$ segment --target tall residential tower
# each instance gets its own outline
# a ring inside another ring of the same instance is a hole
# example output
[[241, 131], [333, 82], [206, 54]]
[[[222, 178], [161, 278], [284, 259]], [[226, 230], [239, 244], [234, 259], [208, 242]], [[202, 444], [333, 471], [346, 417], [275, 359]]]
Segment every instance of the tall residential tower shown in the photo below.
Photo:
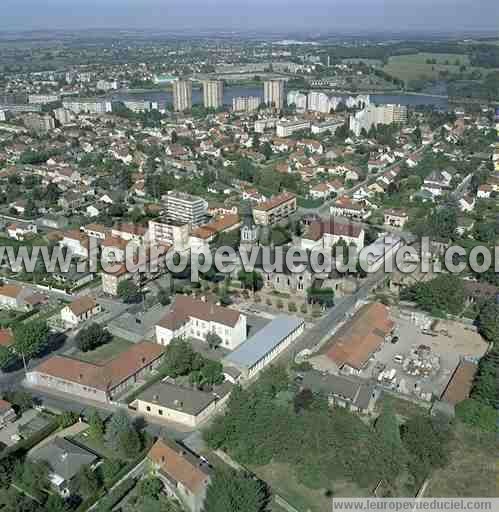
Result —
[[264, 82], [264, 103], [269, 106], [273, 106], [277, 109], [282, 110], [284, 106], [284, 81], [279, 79], [275, 79], [273, 80], [269, 80]]
[[180, 79], [173, 82], [173, 106], [174, 110], [178, 112], [182, 112], [187, 111], [192, 109], [192, 84], [191, 80]]
[[224, 85], [222, 80], [204, 80], [203, 83], [203, 102], [205, 108], [217, 109], [222, 107], [223, 103]]

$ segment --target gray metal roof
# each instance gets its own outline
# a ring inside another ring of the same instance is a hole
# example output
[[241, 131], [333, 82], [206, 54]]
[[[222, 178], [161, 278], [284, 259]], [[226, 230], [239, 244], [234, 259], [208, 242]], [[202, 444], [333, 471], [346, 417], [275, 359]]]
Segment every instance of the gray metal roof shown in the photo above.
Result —
[[289, 334], [305, 322], [301, 319], [293, 316], [285, 315], [281, 315], [277, 317], [248, 339], [235, 350], [224, 358], [223, 362], [227, 364], [248, 369], [252, 367], [267, 355], [271, 351]]

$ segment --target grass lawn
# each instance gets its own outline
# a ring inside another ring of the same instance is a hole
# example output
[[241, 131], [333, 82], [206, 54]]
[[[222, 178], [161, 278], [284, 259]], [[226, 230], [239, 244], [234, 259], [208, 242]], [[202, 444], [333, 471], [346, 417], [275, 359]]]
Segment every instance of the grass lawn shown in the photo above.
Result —
[[457, 424], [455, 438], [452, 442], [451, 447], [450, 462], [448, 466], [435, 472], [425, 493], [425, 497], [497, 497], [497, 467], [498, 453], [497, 438], [495, 434], [487, 434], [467, 427], [462, 424]]
[[[279, 463], [272, 463], [268, 465], [260, 467], [250, 467], [249, 469], [269, 484], [275, 494], [279, 494], [283, 498], [292, 506], [301, 511], [322, 512], [331, 508], [331, 498], [326, 496], [324, 489], [311, 489], [299, 483], [292, 469], [288, 465]], [[336, 481], [332, 485], [332, 489], [334, 496], [352, 497], [366, 497], [370, 495], [369, 491], [360, 488], [355, 484], [351, 482]], [[280, 511], [282, 507], [272, 504], [272, 510]]]
[[386, 400], [390, 402], [394, 411], [400, 419], [405, 419], [417, 415], [424, 415], [428, 414], [428, 409], [421, 406], [408, 400], [405, 400], [389, 394], [385, 392], [381, 400], [377, 402], [376, 408], [376, 412], [380, 412], [382, 410], [383, 404]]
[[77, 443], [87, 448], [91, 451], [99, 455], [99, 457], [107, 459], [114, 459], [118, 458], [115, 450], [107, 447], [104, 443], [98, 442], [93, 439], [89, 436], [84, 435], [88, 430], [75, 435], [71, 438]]
[[[407, 55], [393, 56], [389, 58], [388, 64], [384, 66], [383, 70], [389, 74], [405, 81], [412, 80], [434, 80], [439, 78], [439, 71], [446, 71], [452, 74], [459, 73], [461, 65], [466, 65], [466, 73], [476, 69], [483, 70], [480, 68], [470, 67], [469, 56], [462, 54], [463, 55], [456, 54], [419, 53]], [[435, 59], [437, 64], [430, 64], [426, 63], [426, 59]], [[458, 60], [460, 65], [455, 65]]]
[[94, 351], [84, 352], [79, 351], [72, 354], [72, 357], [91, 363], [98, 364], [104, 363], [114, 358], [131, 347], [133, 343], [118, 337], [113, 337], [112, 341], [95, 349]]

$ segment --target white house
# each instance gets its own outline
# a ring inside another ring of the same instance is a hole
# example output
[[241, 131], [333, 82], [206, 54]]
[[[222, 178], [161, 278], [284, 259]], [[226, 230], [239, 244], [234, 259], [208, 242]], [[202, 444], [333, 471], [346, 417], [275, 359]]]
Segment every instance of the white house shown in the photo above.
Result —
[[247, 339], [247, 333], [246, 316], [237, 311], [213, 304], [200, 299], [196, 299], [186, 296], [177, 296], [172, 308], [160, 321], [156, 326], [156, 342], [162, 345], [168, 345], [173, 338], [185, 338], [190, 337], [205, 341], [209, 333], [215, 333], [222, 339], [221, 347], [232, 351]]
[[10, 224], [7, 228], [8, 237], [17, 240], [25, 240], [26, 235], [35, 234], [37, 233], [37, 226], [34, 224], [25, 224], [21, 225], [17, 224]]
[[87, 296], [85, 296], [77, 299], [63, 308], [61, 311], [61, 320], [66, 324], [73, 327], [77, 326], [82, 322], [91, 318], [101, 312], [101, 308], [100, 304], [97, 304], [95, 300]]

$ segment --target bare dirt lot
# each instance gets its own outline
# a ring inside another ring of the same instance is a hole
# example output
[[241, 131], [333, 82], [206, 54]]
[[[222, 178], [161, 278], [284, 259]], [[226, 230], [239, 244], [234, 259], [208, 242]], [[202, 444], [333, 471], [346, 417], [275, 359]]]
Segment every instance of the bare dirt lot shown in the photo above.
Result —
[[[362, 372], [361, 377], [366, 378], [376, 377], [378, 373], [375, 369], [377, 363], [385, 366], [385, 370], [395, 370], [396, 374], [393, 383], [394, 389], [398, 390], [407, 394], [412, 394], [417, 384], [423, 393], [430, 393], [436, 396], [440, 396], [462, 357], [474, 358], [478, 359], [483, 356], [487, 348], [487, 344], [472, 326], [453, 321], [437, 321], [434, 325], [430, 335], [428, 330], [424, 330], [421, 325], [403, 311], [392, 309], [391, 313], [396, 325], [395, 333], [398, 337], [398, 343], [385, 343], [376, 354], [366, 369]], [[427, 377], [420, 375], [412, 375], [405, 370], [399, 356], [405, 360], [411, 355], [411, 351], [421, 346], [427, 347], [431, 350], [429, 358], [439, 360], [437, 364]]]

